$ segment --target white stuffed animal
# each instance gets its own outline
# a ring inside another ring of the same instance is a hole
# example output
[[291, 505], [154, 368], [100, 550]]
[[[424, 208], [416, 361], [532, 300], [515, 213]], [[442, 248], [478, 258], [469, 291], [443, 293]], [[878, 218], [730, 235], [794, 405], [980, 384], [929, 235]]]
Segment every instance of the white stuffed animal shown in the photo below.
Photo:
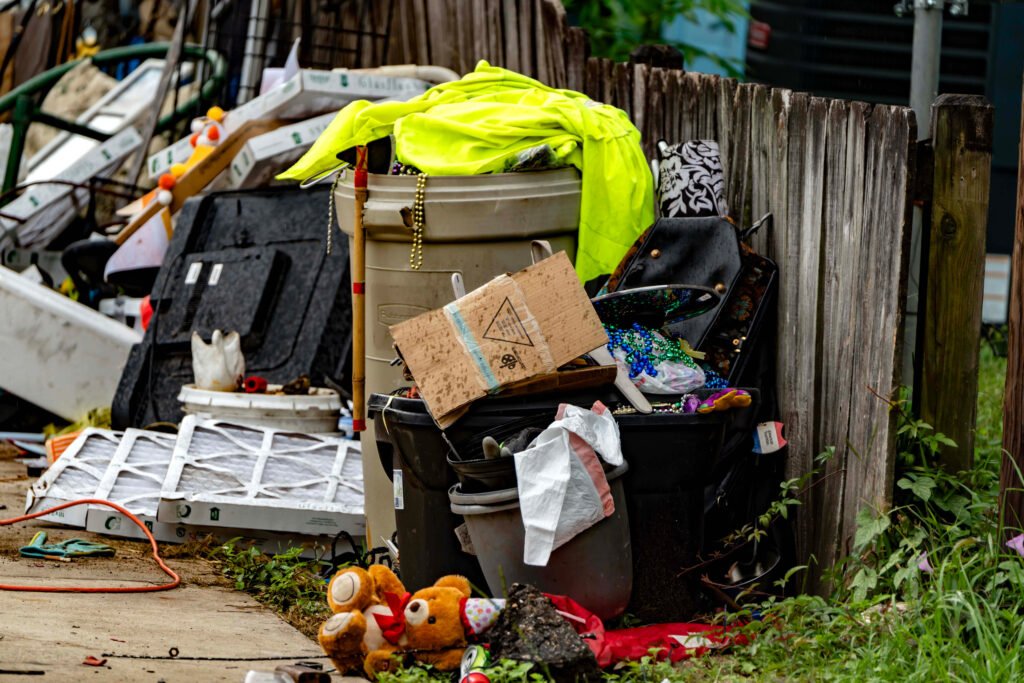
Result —
[[219, 330], [214, 330], [210, 344], [206, 344], [197, 332], [193, 332], [191, 340], [193, 367], [196, 388], [217, 391], [234, 391], [239, 387], [245, 373], [245, 360], [241, 350], [241, 341], [238, 332], [231, 332], [225, 335]]

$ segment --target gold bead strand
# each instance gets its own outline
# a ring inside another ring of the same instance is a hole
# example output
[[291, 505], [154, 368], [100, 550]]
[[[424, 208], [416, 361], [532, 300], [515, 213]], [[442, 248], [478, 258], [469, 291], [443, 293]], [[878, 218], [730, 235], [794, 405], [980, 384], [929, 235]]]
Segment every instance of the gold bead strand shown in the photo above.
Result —
[[417, 178], [413, 209], [413, 226], [412, 243], [410, 255], [410, 269], [419, 271], [423, 262], [423, 239], [425, 223], [425, 210], [424, 205], [427, 174], [421, 173]]
[[338, 170], [332, 183], [329, 196], [328, 209], [328, 216], [326, 236], [326, 253], [331, 256], [333, 249], [333, 228], [336, 210], [335, 207], [335, 194], [344, 172], [343, 170]]

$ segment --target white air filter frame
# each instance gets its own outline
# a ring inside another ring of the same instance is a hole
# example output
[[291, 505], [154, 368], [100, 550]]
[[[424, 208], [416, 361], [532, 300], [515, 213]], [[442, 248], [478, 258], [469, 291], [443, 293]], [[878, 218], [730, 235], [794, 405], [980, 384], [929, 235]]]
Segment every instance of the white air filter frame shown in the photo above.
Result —
[[[118, 448], [123, 433], [104, 429], [86, 428], [29, 489], [26, 501], [26, 513], [36, 512], [70, 501], [96, 497], [96, 492]], [[86, 526], [87, 506], [82, 505], [61, 510], [44, 516], [39, 519], [65, 525], [82, 528]]]
[[361, 453], [358, 442], [345, 439], [203, 420], [187, 415], [181, 425], [157, 513], [157, 521], [173, 524], [180, 523], [316, 535], [333, 535], [342, 529], [357, 537], [365, 534]]

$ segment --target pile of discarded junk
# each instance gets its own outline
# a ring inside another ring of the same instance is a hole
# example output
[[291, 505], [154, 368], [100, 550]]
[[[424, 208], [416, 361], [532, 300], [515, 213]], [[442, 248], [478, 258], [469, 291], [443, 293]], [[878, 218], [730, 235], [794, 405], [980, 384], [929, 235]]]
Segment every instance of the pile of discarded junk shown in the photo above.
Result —
[[[770, 216], [746, 227], [730, 220], [718, 147], [714, 141], [660, 142], [657, 160], [645, 159], [639, 133], [623, 111], [484, 63], [462, 78], [432, 68], [395, 73], [289, 68], [265, 74], [262, 93], [236, 108], [213, 107], [192, 120], [186, 136], [146, 157], [149, 190], [137, 192], [129, 168], [148, 152], [138, 125], [151, 109], [161, 63], [144, 61], [85, 110], [78, 123], [109, 125], [104, 141], [63, 132], [14, 171], [16, 191], [0, 209], [0, 384], [11, 419], [42, 415], [57, 428], [3, 434], [41, 474], [26, 492], [28, 514], [87, 499], [110, 500], [126, 512], [96, 504], [62, 507], [42, 519], [107, 535], [177, 543], [201, 537], [246, 538], [269, 553], [292, 547], [340, 567], [326, 590], [334, 615], [321, 629], [320, 643], [339, 669], [375, 673], [393, 666], [396, 654], [446, 670], [486, 670], [486, 660], [537, 656], [572, 678], [656, 647], [672, 659], [729, 642], [721, 629], [686, 622], [739, 604], [751, 590], [776, 591], [793, 559], [785, 519], [762, 520], [783, 479], [785, 446], [774, 397], [776, 265], [748, 244], [755, 230], [771, 230]], [[604, 630], [627, 613], [643, 627]], [[517, 619], [531, 619], [537, 630], [515, 629]], [[470, 647], [479, 635], [491, 649]]]

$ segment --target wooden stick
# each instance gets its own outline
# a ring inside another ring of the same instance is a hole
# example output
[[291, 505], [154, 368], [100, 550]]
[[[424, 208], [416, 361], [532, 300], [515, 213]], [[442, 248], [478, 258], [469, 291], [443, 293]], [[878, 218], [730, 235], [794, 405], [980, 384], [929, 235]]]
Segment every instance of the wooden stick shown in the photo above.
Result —
[[[251, 138], [274, 130], [285, 124], [284, 120], [266, 120], [260, 119], [247, 122], [217, 145], [211, 153], [182, 176], [171, 191], [172, 201], [169, 207], [172, 214], [177, 213], [188, 198], [198, 194], [208, 186], [231, 162]], [[118, 244], [122, 244], [165, 206], [154, 199], [123, 228], [113, 239]]]
[[353, 412], [353, 428], [356, 433], [366, 430], [365, 411], [365, 230], [363, 220], [363, 211], [367, 195], [367, 149], [364, 145], [356, 148], [356, 165], [354, 175], [355, 216], [352, 255], [352, 303], [353, 307], [352, 336], [353, 359], [352, 366]]

